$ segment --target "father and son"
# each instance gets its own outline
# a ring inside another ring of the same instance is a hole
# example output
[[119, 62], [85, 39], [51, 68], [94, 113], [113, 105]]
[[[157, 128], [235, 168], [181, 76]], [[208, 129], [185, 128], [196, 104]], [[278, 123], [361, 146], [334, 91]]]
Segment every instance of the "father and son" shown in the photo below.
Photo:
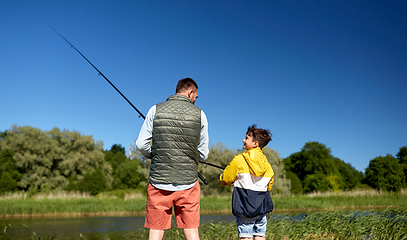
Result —
[[[198, 180], [198, 161], [207, 159], [209, 152], [208, 121], [205, 114], [201, 109], [194, 105], [198, 95], [198, 85], [192, 78], [185, 78], [178, 81], [176, 88], [176, 94], [168, 97], [166, 101], [156, 104], [149, 109], [136, 142], [137, 149], [146, 157], [151, 159], [145, 218], [145, 227], [149, 229], [149, 240], [162, 239], [164, 235], [164, 230], [171, 228], [172, 207], [174, 209], [177, 227], [182, 228], [186, 240], [199, 240], [200, 206], [200, 186]], [[273, 205], [270, 195], [270, 191], [274, 181], [274, 173], [262, 150], [271, 140], [271, 134], [269, 130], [257, 128], [256, 125], [251, 125], [247, 131], [243, 143], [244, 153], [236, 155], [220, 176], [221, 185], [233, 185], [232, 212], [236, 219], [239, 237], [241, 239], [265, 239], [267, 221], [266, 214], [273, 210]]]

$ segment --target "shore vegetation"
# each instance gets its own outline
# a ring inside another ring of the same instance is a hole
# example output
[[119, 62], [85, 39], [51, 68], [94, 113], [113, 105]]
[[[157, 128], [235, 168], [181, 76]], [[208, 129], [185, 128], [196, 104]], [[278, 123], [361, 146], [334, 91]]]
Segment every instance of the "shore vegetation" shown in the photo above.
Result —
[[[307, 212], [301, 215], [293, 215], [287, 214], [279, 216], [268, 215], [266, 239], [271, 240], [278, 240], [299, 239], [303, 240], [324, 239], [347, 239], [351, 240], [368, 239], [384, 239], [388, 240], [395, 239], [399, 240], [403, 239], [407, 239], [407, 209], [403, 208], [377, 210], [363, 211], [359, 210], [345, 211], [341, 210], [316, 212]], [[60, 238], [56, 235], [36, 236], [34, 232], [30, 239], [46, 239], [71, 240], [75, 239], [96, 240], [111, 240], [148, 239], [148, 229], [141, 228], [134, 231], [124, 232], [90, 232], [78, 234], [76, 237]], [[199, 231], [200, 239], [205, 240], [239, 240], [235, 222], [229, 223], [219, 222], [221, 223], [208, 223], [200, 226]], [[164, 239], [169, 240], [179, 240], [184, 239], [182, 230], [177, 228], [171, 228], [165, 232]], [[14, 239], [9, 231], [11, 226], [6, 226], [0, 234], [0, 239]]]
[[[23, 217], [66, 216], [79, 216], [104, 215], [108, 216], [117, 215], [129, 215], [140, 216], [144, 215], [146, 198], [142, 192], [134, 191], [105, 193], [94, 196], [85, 193], [60, 191], [46, 194], [43, 193], [31, 196], [26, 193], [15, 193], [5, 194], [0, 197], [0, 217]], [[344, 209], [384, 209], [390, 207], [395, 208], [399, 207], [404, 208], [407, 201], [407, 193], [404, 189], [399, 192], [381, 192], [373, 190], [365, 190], [337, 193], [339, 192], [316, 193], [305, 195], [288, 196], [282, 195], [273, 195], [274, 211], [279, 212], [328, 211]], [[221, 213], [226, 214], [231, 213], [231, 196], [217, 196], [201, 197], [201, 214], [208, 214]]]

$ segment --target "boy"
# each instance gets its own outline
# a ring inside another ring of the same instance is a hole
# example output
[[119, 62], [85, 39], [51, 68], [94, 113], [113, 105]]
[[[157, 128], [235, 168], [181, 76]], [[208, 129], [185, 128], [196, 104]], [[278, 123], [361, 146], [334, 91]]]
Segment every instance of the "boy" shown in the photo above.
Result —
[[248, 127], [245, 139], [243, 141], [243, 148], [247, 151], [234, 157], [225, 169], [222, 175], [220, 175], [220, 180], [223, 186], [228, 185], [234, 185], [232, 201], [232, 214], [236, 217], [239, 239], [252, 239], [253, 235], [255, 240], [265, 240], [266, 229], [267, 221], [266, 214], [273, 211], [273, 204], [270, 195], [270, 191], [274, 181], [274, 173], [266, 157], [263, 153], [261, 149], [271, 141], [271, 134], [269, 130], [259, 129], [255, 124]]

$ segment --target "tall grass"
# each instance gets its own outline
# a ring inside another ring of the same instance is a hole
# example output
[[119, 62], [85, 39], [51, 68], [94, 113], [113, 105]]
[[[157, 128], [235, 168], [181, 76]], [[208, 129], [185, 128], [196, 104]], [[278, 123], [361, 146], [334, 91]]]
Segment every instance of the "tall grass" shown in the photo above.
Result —
[[[144, 215], [145, 209], [146, 197], [140, 193], [134, 192], [122, 192], [104, 193], [95, 197], [77, 192], [70, 193], [66, 192], [55, 192], [57, 193], [39, 194], [32, 196], [22, 193], [6, 194], [0, 198], [0, 217], [21, 216], [73, 215]], [[407, 199], [407, 191], [395, 193], [368, 191], [358, 192], [345, 192], [341, 194], [337, 193], [290, 196], [273, 196], [274, 212], [331, 210], [342, 209], [368, 209], [394, 207], [406, 207]], [[201, 197], [201, 214], [222, 213], [231, 213], [231, 196], [225, 197]]]
[[[316, 212], [311, 213], [300, 220], [294, 220], [288, 215], [282, 218], [273, 218], [272, 213], [268, 220], [266, 238], [271, 240], [284, 239], [379, 239], [384, 239], [388, 240], [393, 239], [407, 239], [407, 211], [398, 209], [389, 209], [379, 212], [369, 212], [353, 211], [344, 213], [340, 211]], [[207, 224], [200, 227], [201, 240], [238, 239], [237, 228], [234, 222], [229, 224]], [[181, 230], [173, 228], [167, 233], [165, 239], [175, 240], [182, 239]]]
[[284, 239], [285, 236], [289, 239], [407, 239], [407, 213], [406, 209], [387, 209], [383, 211], [371, 211], [367, 212], [359, 211], [344, 212], [338, 211], [316, 212], [311, 213], [299, 221], [290, 221], [288, 216], [282, 219], [272, 219], [268, 224], [269, 230], [267, 234], [267, 239]]
[[122, 199], [114, 199], [84, 198], [82, 199], [43, 199], [39, 200], [35, 199], [15, 200], [6, 200], [0, 201], [0, 215], [4, 217], [15, 216], [36, 216], [59, 215], [130, 215], [128, 214], [136, 215], [144, 213], [145, 209], [145, 199], [141, 199], [129, 201], [125, 201]]
[[349, 208], [352, 209], [381, 208], [406, 206], [407, 200], [407, 191], [402, 191], [397, 193], [385, 192], [380, 192], [372, 190], [367, 190], [361, 191], [342, 192], [338, 193], [334, 192], [326, 193], [317, 193], [306, 195], [301, 195], [289, 197], [283, 196], [276, 196], [272, 198], [275, 206], [275, 211], [306, 210], [329, 210]]
[[210, 197], [201, 197], [200, 203], [201, 213], [205, 214], [206, 213], [218, 213], [231, 212], [231, 205], [232, 197], [224, 197], [212, 196]]
[[[301, 219], [294, 219], [289, 215], [282, 217], [273, 217], [273, 214], [268, 216], [266, 239], [271, 240], [277, 240], [300, 239], [304, 240], [323, 239], [345, 239], [350, 240], [371, 239], [400, 240], [407, 239], [407, 209], [387, 209], [385, 210], [364, 212], [362, 211], [353, 211], [347, 212], [339, 211], [313, 212], [306, 215]], [[239, 240], [237, 230], [236, 223], [208, 223], [199, 227], [200, 240]], [[89, 233], [81, 235], [81, 239], [91, 240], [110, 239], [108, 240], [141, 239], [148, 239], [148, 229], [140, 229], [136, 231], [121, 233]], [[173, 228], [165, 231], [164, 239], [169, 240], [178, 240], [185, 239], [181, 229]]]

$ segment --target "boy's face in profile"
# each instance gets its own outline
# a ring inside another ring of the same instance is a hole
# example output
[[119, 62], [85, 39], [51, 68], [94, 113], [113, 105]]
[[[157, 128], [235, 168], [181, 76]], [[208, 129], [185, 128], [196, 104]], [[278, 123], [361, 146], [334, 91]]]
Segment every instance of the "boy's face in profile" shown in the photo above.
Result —
[[249, 150], [250, 149], [258, 147], [259, 145], [258, 141], [253, 141], [253, 138], [252, 133], [248, 133], [243, 141], [243, 149]]

